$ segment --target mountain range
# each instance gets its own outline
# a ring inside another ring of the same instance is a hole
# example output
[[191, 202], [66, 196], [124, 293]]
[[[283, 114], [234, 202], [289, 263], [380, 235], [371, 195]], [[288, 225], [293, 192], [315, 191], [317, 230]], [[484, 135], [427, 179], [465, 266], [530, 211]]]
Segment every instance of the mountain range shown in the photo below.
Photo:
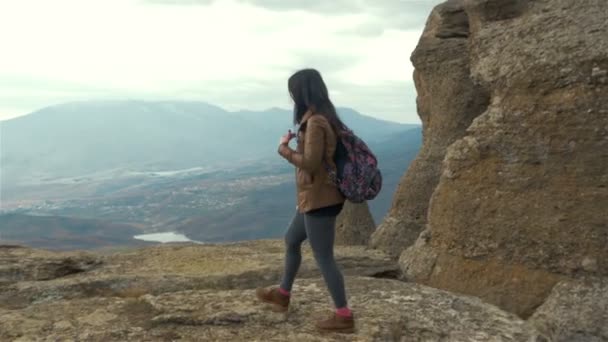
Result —
[[[87, 175], [109, 170], [159, 171], [202, 167], [231, 166], [243, 162], [276, 156], [276, 145], [279, 137], [293, 127], [291, 111], [276, 108], [258, 112], [252, 111], [230, 112], [204, 102], [99, 101], [95, 102], [74, 102], [45, 108], [25, 116], [1, 122], [1, 133], [0, 141], [2, 173], [0, 181], [5, 192], [19, 184], [32, 184], [57, 179]], [[376, 140], [413, 127], [364, 116], [349, 108], [339, 108], [339, 113], [357, 134], [368, 140]]]
[[[178, 231], [197, 241], [232, 241], [279, 236], [293, 213], [295, 194], [293, 167], [276, 154], [278, 137], [293, 126], [291, 111], [276, 108], [258, 112], [250, 111], [229, 112], [206, 103], [121, 101], [72, 103], [46, 108], [23, 117], [1, 122], [2, 204], [0, 214], [0, 234], [12, 241], [43, 247], [46, 240], [51, 248], [87, 248], [127, 243], [134, 233]], [[373, 216], [378, 223], [390, 208], [393, 194], [403, 173], [419, 149], [422, 139], [420, 126], [401, 124], [374, 119], [347, 108], [338, 108], [344, 122], [366, 141], [376, 154], [384, 177], [383, 192], [369, 205]], [[62, 245], [58, 236], [66, 237], [66, 231], [73, 233]], [[28, 230], [20, 233], [20, 228], [26, 221]], [[121, 233], [119, 227], [130, 227]]]

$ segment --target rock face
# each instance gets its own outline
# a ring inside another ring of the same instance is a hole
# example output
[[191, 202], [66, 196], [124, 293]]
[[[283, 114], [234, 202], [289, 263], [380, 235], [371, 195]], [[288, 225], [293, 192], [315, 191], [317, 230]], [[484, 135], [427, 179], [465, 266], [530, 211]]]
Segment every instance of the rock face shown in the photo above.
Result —
[[608, 278], [582, 281], [568, 281], [562, 282], [555, 286], [546, 302], [536, 310], [530, 321], [552, 341], [559, 342], [595, 342], [608, 341]]
[[[451, 38], [468, 47], [458, 51], [470, 61], [470, 78], [482, 89], [477, 98], [491, 97], [489, 106], [467, 129], [466, 135], [448, 147], [442, 166], [440, 179], [429, 203], [427, 232], [421, 235], [421, 240], [405, 252], [400, 259], [403, 272], [407, 278], [447, 290], [474, 295], [525, 317], [541, 304], [556, 283], [562, 279], [608, 275], [608, 109], [608, 2], [601, 0], [580, 1], [570, 0], [468, 0], [450, 2], [435, 9], [418, 49], [430, 49], [426, 35], [442, 36], [436, 27], [447, 14], [463, 10], [469, 22], [469, 34]], [[423, 72], [417, 72], [419, 82], [431, 87], [460, 88], [438, 78], [421, 82]], [[432, 52], [438, 60], [428, 62], [440, 69], [442, 52]], [[393, 211], [410, 210], [407, 203], [397, 203]], [[425, 111], [421, 101], [421, 114]], [[438, 121], [452, 119], [440, 117]]]
[[381, 249], [396, 257], [406, 248], [413, 244], [427, 223], [427, 212], [430, 198], [439, 180], [442, 162], [448, 146], [458, 139], [464, 136], [466, 128], [471, 124], [472, 120], [487, 108], [489, 97], [485, 90], [474, 82], [471, 75], [468, 47], [469, 24], [463, 6], [457, 1], [450, 1], [437, 7], [428, 19], [427, 26], [411, 59], [415, 67], [414, 79], [418, 95], [417, 100], [418, 113], [423, 125], [423, 145], [417, 157], [412, 163], [401, 181], [394, 197], [391, 210], [372, 237], [371, 247]]
[[[347, 274], [361, 274], [345, 278], [350, 304], [357, 316], [357, 332], [351, 336], [317, 333], [313, 326], [314, 319], [325, 318], [332, 306], [324, 282], [310, 268], [313, 262], [309, 252], [305, 254], [301, 276], [296, 280], [290, 312], [286, 315], [274, 313], [256, 300], [253, 289], [257, 286], [276, 284], [276, 273], [283, 247], [281, 241], [255, 241], [245, 243], [225, 245], [193, 245], [153, 247], [124, 252], [103, 257], [103, 264], [99, 268], [46, 281], [22, 281], [0, 287], [0, 293], [12, 295], [0, 298], [0, 341], [174, 341], [447, 341], [546, 341], [533, 325], [476, 298], [458, 295], [424, 286], [388, 279], [361, 276], [380, 267], [394, 267], [394, 261], [378, 251], [366, 251], [361, 247], [341, 247], [337, 249], [338, 261]], [[42, 252], [23, 248], [20, 255], [34, 257]], [[13, 298], [29, 298], [18, 303]]]
[[336, 225], [336, 245], [367, 245], [371, 235], [375, 229], [375, 224], [367, 202], [359, 204], [355, 204], [347, 201], [344, 206], [343, 210], [337, 218]]

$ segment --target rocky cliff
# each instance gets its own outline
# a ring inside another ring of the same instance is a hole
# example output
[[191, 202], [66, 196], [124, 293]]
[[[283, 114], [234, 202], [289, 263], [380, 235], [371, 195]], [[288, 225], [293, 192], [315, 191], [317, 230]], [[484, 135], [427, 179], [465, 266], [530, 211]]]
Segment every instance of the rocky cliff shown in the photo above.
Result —
[[[412, 57], [416, 70], [414, 77], [418, 91], [419, 112], [425, 126], [424, 146], [415, 163], [405, 176], [390, 214], [371, 244], [393, 253], [396, 249], [409, 247], [401, 256], [400, 264], [405, 278], [450, 291], [478, 296], [507, 310], [527, 318], [561, 280], [608, 276], [608, 105], [608, 2], [601, 0], [453, 0], [438, 6], [431, 15], [419, 44]], [[414, 245], [410, 246], [415, 235], [420, 237]]]
[[423, 144], [416, 158], [411, 164], [402, 179], [395, 194], [391, 210], [372, 237], [370, 245], [375, 248], [379, 248], [395, 256], [414, 243], [427, 222], [427, 212], [430, 198], [439, 181], [442, 163], [448, 146], [458, 139], [463, 137], [472, 120], [487, 108], [489, 95], [485, 89], [474, 81], [471, 74], [468, 47], [469, 24], [467, 16], [460, 2], [449, 1], [445, 4], [437, 7], [428, 20], [426, 29], [412, 57], [412, 61], [415, 67], [414, 78], [417, 91], [417, 109], [423, 125]]
[[344, 206], [343, 210], [337, 218], [336, 223], [336, 244], [341, 245], [368, 245], [370, 238], [376, 227], [367, 202], [357, 204], [347, 201]]

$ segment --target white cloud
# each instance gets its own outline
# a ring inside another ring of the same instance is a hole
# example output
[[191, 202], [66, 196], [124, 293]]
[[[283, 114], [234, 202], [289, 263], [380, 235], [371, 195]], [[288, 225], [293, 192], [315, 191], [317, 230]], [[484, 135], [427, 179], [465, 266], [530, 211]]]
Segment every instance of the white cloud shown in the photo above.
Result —
[[[208, 1], [211, 5], [179, 6], [146, 3], [136, 0], [61, 0], [47, 1], [25, 0], [0, 0], [0, 120], [63, 101], [124, 97], [202, 100], [233, 109], [260, 109], [276, 106], [287, 106], [286, 78], [294, 71], [303, 67], [316, 67], [323, 73], [338, 106], [348, 106], [363, 111], [367, 108], [375, 108], [370, 114], [381, 118], [405, 122], [416, 122], [418, 117], [411, 111], [415, 100], [412, 96], [383, 98], [381, 94], [412, 93], [410, 55], [418, 39], [422, 27], [409, 31], [373, 28], [380, 18], [361, 12], [334, 13], [330, 14], [299, 10], [279, 11], [240, 1]], [[368, 104], [375, 99], [361, 96], [359, 89], [371, 89], [387, 103]], [[402, 86], [403, 90], [384, 88], [389, 86]]]

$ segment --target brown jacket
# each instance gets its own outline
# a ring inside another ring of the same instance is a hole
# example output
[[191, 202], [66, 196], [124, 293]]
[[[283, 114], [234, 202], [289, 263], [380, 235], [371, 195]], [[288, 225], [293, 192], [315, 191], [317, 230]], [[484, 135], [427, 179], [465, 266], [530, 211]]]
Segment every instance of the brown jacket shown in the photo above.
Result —
[[323, 115], [315, 115], [309, 110], [303, 117], [300, 123], [300, 129], [297, 135], [298, 143], [295, 151], [286, 144], [279, 145], [279, 154], [296, 167], [297, 204], [299, 212], [303, 213], [312, 210], [342, 203], [346, 200], [334, 184], [330, 180], [324, 164], [335, 170], [335, 164], [333, 160], [333, 156], [336, 149], [337, 137], [328, 120]]

